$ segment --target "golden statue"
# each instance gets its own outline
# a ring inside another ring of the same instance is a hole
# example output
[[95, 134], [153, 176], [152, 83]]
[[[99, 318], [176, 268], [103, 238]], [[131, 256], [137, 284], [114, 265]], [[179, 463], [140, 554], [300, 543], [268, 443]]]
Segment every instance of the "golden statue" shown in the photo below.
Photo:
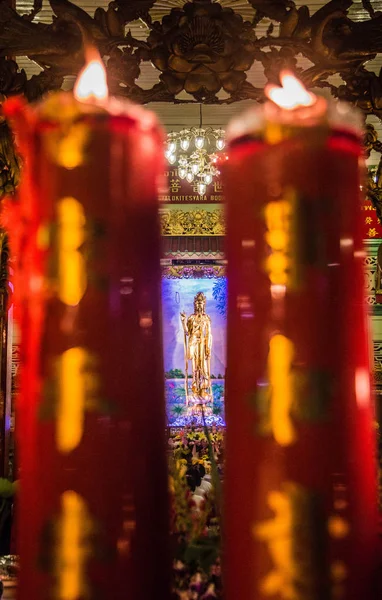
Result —
[[188, 383], [188, 364], [191, 359], [192, 363], [192, 378], [191, 391], [196, 401], [212, 401], [211, 375], [210, 371], [212, 343], [211, 320], [205, 311], [206, 305], [206, 297], [202, 292], [198, 292], [194, 298], [194, 313], [187, 317], [184, 312], [180, 313], [181, 320], [184, 332], [185, 364], [185, 380], [186, 404], [188, 405], [189, 397], [190, 393]]

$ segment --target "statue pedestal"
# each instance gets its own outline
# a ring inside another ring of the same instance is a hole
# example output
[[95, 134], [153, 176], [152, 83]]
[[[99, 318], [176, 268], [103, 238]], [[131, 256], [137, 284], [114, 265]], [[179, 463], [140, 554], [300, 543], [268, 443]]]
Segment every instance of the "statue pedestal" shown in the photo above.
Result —
[[225, 422], [223, 417], [219, 415], [213, 414], [213, 399], [211, 395], [204, 398], [189, 396], [188, 400], [189, 400], [185, 415], [177, 419], [172, 423], [172, 427], [193, 426], [203, 427], [205, 425], [210, 426], [214, 425], [221, 426], [225, 426]]
[[192, 396], [188, 397], [189, 402], [186, 411], [187, 417], [202, 417], [204, 412], [204, 417], [212, 415], [213, 398], [210, 396], [203, 398]]

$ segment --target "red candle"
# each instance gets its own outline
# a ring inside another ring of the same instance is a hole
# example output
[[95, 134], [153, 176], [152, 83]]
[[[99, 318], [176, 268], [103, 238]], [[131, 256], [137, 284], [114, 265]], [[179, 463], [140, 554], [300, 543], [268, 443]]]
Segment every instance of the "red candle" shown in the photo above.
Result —
[[360, 600], [373, 598], [377, 560], [377, 513], [376, 472], [367, 331], [364, 301], [360, 207], [359, 159], [361, 152], [359, 117], [348, 105], [339, 104], [332, 106], [302, 90], [302, 102], [288, 102], [288, 88], [300, 85], [285, 75], [283, 89], [270, 90], [276, 102], [280, 99], [290, 106], [283, 108], [270, 101], [246, 114], [231, 125], [229, 156], [225, 170], [228, 234], [228, 340], [226, 410], [227, 430], [227, 453], [225, 487], [225, 571], [227, 600], [277, 598], [288, 600], [337, 598]]
[[15, 289], [22, 329], [23, 365], [18, 412], [19, 447], [21, 478], [19, 513], [19, 550], [21, 557], [19, 599], [82, 600], [86, 598], [135, 599], [168, 598], [167, 493], [164, 396], [160, 317], [160, 242], [158, 222], [157, 185], [162, 169], [162, 134], [151, 112], [104, 97], [105, 89], [83, 88], [93, 69], [97, 85], [103, 79], [103, 66], [92, 61], [77, 85], [77, 99], [68, 93], [53, 94], [40, 104], [28, 107], [19, 100], [10, 101], [6, 109], [15, 126], [25, 158], [25, 172], [21, 190], [16, 250], [19, 266]]

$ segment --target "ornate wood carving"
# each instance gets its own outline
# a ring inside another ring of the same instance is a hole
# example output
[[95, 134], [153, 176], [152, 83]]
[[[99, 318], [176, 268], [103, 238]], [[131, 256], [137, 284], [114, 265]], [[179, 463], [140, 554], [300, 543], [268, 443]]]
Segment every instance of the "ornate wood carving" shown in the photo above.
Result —
[[207, 264], [179, 265], [169, 265], [162, 267], [162, 277], [172, 279], [205, 278], [209, 278], [213, 279], [226, 276], [226, 269], [224, 265]]
[[[28, 80], [23, 72], [19, 72], [14, 62], [3, 59], [0, 65], [0, 92], [7, 94], [22, 91], [31, 99], [45, 91], [60, 86], [65, 75], [75, 75], [83, 63], [83, 37], [95, 44], [107, 62], [110, 86], [113, 92], [133, 98], [142, 103], [150, 101], [200, 101], [214, 103], [224, 103], [250, 98], [262, 101], [264, 88], [257, 88], [248, 82], [246, 73], [255, 61], [261, 65], [268, 80], [276, 81], [281, 67], [293, 68], [308, 86], [328, 87], [334, 95], [358, 102], [366, 112], [382, 116], [382, 78], [366, 69], [366, 63], [382, 50], [382, 13], [376, 13], [370, 8], [370, 19], [363, 21], [353, 21], [347, 16], [352, 0], [331, 0], [312, 15], [307, 5], [297, 8], [293, 0], [247, 0], [254, 10], [254, 18], [250, 22], [232, 9], [211, 0], [194, 0], [171, 10], [160, 21], [152, 22], [150, 11], [156, 0], [113, 0], [107, 9], [97, 8], [93, 17], [68, 0], [49, 0], [55, 17], [51, 24], [37, 23], [35, 18], [42, 5], [41, 0], [36, 0], [31, 15], [20, 15], [5, 2], [0, 2], [0, 56], [28, 56], [43, 68], [42, 73]], [[145, 60], [151, 62], [160, 72], [160, 83], [147, 90], [139, 86], [140, 67]], [[148, 26], [146, 40], [135, 39], [125, 27], [139, 18]], [[259, 36], [258, 29], [265, 19], [272, 20], [265, 36]], [[342, 76], [344, 84], [336, 86], [327, 79], [336, 72]], [[304, 69], [297, 66], [297, 56], [308, 58], [311, 64]], [[181, 100], [176, 96], [184, 89], [193, 97], [188, 100]], [[215, 96], [222, 88], [228, 96], [223, 99]], [[275, 26], [279, 25], [278, 35]]]
[[[245, 99], [263, 100], [263, 87], [256, 88], [248, 81], [247, 72], [255, 63], [269, 81], [277, 81], [280, 69], [286, 67], [295, 71], [308, 88], [317, 87], [328, 88], [333, 96], [345, 99], [361, 107], [365, 114], [382, 118], [382, 74], [377, 75], [367, 69], [367, 62], [382, 51], [382, 12], [376, 12], [370, 0], [363, 0], [363, 5], [370, 17], [364, 21], [353, 21], [348, 14], [352, 0], [331, 0], [313, 14], [307, 5], [298, 8], [293, 0], [247, 0], [253, 11], [253, 18], [247, 21], [234, 9], [209, 0], [193, 0], [168, 11], [160, 21], [154, 21], [150, 11], [155, 8], [156, 0], [112, 0], [107, 9], [99, 7], [92, 16], [68, 0], [49, 0], [54, 16], [51, 23], [36, 22], [36, 16], [42, 8], [42, 0], [35, 0], [31, 14], [19, 14], [4, 1], [0, 2], [0, 94], [7, 96], [23, 92], [31, 101], [48, 90], [59, 88], [65, 75], [76, 75], [84, 61], [83, 40], [87, 40], [97, 46], [107, 65], [109, 86], [113, 94], [125, 96], [141, 103], [153, 101], [172, 102], [230, 103]], [[10, 191], [17, 183], [19, 166], [7, 140], [0, 148], [0, 190]], [[142, 64], [150, 62], [158, 69], [159, 81], [148, 90], [139, 85]], [[9, 57], [28, 56], [42, 67], [41, 73], [28, 78]], [[380, 164], [377, 174], [368, 183], [368, 193], [381, 216], [382, 210]], [[147, 26], [146, 39], [135, 39], [127, 26], [138, 18]], [[381, 145], [369, 127], [366, 142], [367, 151], [381, 149]], [[335, 85], [330, 77], [338, 73], [343, 81]], [[8, 140], [9, 132], [2, 126], [1, 139]], [[309, 60], [304, 69], [298, 61], [299, 56]], [[266, 22], [268, 26], [265, 35], [261, 33]]]
[[224, 211], [220, 208], [215, 208], [212, 210], [206, 210], [199, 207], [191, 210], [172, 209], [161, 209], [161, 232], [163, 236], [225, 236], [225, 228]]

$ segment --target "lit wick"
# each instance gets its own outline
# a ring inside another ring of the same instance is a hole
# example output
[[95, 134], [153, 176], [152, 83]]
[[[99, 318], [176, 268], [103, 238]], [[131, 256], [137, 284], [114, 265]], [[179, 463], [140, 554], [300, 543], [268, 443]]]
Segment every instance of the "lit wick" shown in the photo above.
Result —
[[277, 105], [282, 108], [288, 110], [293, 110], [299, 107], [309, 107], [316, 103], [316, 96], [307, 91], [303, 85], [293, 74], [288, 71], [282, 71], [280, 75], [281, 87], [269, 83], [265, 88], [265, 95]]
[[88, 102], [97, 102], [106, 100], [108, 96], [108, 90], [106, 78], [106, 71], [101, 58], [97, 51], [93, 48], [88, 48], [86, 52], [87, 63], [80, 72], [74, 88], [74, 95], [77, 100]]

